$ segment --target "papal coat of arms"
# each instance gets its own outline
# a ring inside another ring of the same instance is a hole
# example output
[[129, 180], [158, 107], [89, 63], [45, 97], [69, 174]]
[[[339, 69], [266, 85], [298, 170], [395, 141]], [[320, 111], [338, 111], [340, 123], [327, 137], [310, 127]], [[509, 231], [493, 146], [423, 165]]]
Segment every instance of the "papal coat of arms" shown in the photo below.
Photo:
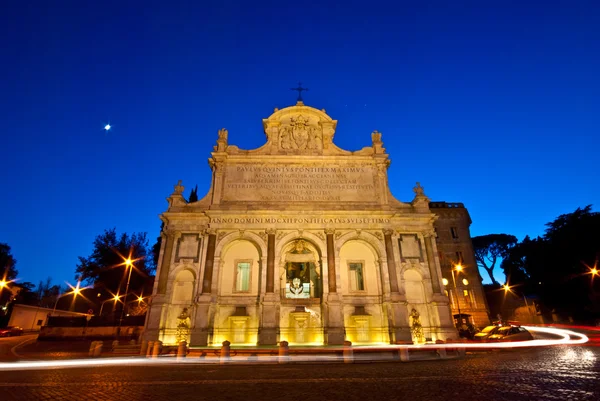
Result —
[[292, 149], [296, 149], [303, 150], [307, 149], [312, 150], [318, 150], [322, 149], [322, 131], [308, 125], [308, 119], [300, 115], [295, 118], [291, 118], [291, 122], [289, 126], [282, 127], [280, 131], [280, 147], [285, 150]]

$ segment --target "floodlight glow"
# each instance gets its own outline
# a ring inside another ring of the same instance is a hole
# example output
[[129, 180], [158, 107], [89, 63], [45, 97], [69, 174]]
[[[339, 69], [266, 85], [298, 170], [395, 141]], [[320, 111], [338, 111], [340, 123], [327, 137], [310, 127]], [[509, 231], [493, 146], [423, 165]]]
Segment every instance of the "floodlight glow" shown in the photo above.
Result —
[[111, 129], [111, 125], [110, 124], [106, 124], [104, 128], [106, 130], [104, 131], [109, 131]]

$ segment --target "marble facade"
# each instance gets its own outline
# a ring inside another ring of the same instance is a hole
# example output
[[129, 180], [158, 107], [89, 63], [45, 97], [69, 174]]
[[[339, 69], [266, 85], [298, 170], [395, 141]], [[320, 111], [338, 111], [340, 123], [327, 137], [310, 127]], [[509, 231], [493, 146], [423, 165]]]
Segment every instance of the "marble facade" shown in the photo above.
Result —
[[412, 341], [410, 313], [414, 308], [419, 314], [424, 336], [432, 340], [457, 337], [448, 298], [444, 291], [434, 227], [437, 217], [429, 207], [430, 201], [419, 184], [414, 188], [415, 198], [408, 203], [395, 200], [388, 187], [387, 170], [390, 163], [379, 132], [371, 133], [371, 146], [352, 152], [341, 149], [333, 143], [337, 122], [325, 113], [300, 102], [293, 106], [277, 110], [263, 122], [267, 142], [259, 149], [245, 150], [229, 144], [227, 130], [221, 129], [209, 162], [212, 172], [211, 186], [206, 197], [189, 204], [183, 196], [184, 187], [179, 182], [168, 200], [168, 209], [160, 216], [164, 224], [158, 270], [144, 334], [145, 339], [174, 344], [177, 336], [177, 318], [186, 307], [190, 317], [189, 342], [191, 346], [219, 345], [227, 339], [234, 345], [274, 345], [284, 340], [292, 344], [342, 344], [345, 339], [360, 344], [391, 343]]

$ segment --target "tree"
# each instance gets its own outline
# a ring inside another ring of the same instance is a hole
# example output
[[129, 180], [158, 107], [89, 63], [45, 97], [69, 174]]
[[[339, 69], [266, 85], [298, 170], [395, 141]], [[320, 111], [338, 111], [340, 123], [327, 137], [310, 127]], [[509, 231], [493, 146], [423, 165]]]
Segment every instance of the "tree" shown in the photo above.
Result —
[[192, 188], [188, 201], [188, 203], [197, 202], [198, 200], [198, 196], [197, 192], [198, 188], [197, 184], [193, 190]]
[[0, 280], [4, 280], [9, 281], [14, 280], [17, 276], [18, 272], [16, 268], [16, 260], [11, 253], [11, 249], [10, 246], [4, 243], [0, 243]]
[[61, 289], [59, 285], [52, 285], [52, 278], [48, 277], [45, 281], [40, 281], [36, 289], [36, 292], [39, 306], [47, 308], [52, 308], [56, 302], [57, 298], [61, 294]]
[[511, 248], [501, 264], [507, 276], [511, 275], [511, 284], [517, 284], [521, 294], [537, 295], [545, 312], [555, 311], [564, 317], [570, 316], [580, 321], [590, 320], [600, 317], [600, 277], [591, 274], [593, 266], [600, 268], [600, 213], [592, 211], [590, 205], [570, 213], [561, 215], [553, 221], [546, 224], [546, 230], [544, 235], [535, 239], [525, 238], [522, 242]]
[[155, 266], [152, 251], [149, 245], [146, 233], [138, 233], [117, 235], [115, 227], [96, 237], [94, 241], [92, 254], [88, 257], [79, 257], [79, 262], [76, 269], [76, 279], [96, 287], [102, 287], [115, 294], [125, 294], [128, 271], [125, 265], [125, 259], [130, 258], [133, 262], [133, 269], [129, 288], [130, 292], [139, 293], [155, 270]]
[[508, 252], [518, 241], [515, 236], [506, 234], [487, 234], [489, 235], [477, 236], [472, 239], [477, 264], [486, 270], [493, 284], [498, 284], [497, 280], [494, 278], [493, 271], [498, 261], [506, 256]]

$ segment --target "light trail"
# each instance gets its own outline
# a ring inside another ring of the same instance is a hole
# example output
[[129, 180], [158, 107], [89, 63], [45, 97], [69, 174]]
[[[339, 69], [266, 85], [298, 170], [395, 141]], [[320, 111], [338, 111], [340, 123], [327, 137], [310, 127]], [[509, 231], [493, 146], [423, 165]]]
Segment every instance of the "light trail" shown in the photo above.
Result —
[[[221, 361], [218, 357], [210, 358], [197, 358], [193, 357], [179, 358], [172, 355], [158, 358], [132, 357], [128, 358], [105, 358], [44, 361], [31, 361], [8, 363], [0, 363], [0, 371], [15, 370], [27, 370], [73, 368], [97, 367], [106, 366], [145, 366], [171, 364], [233, 364], [278, 363], [282, 362], [279, 356], [260, 356], [251, 360], [245, 357], [234, 357]], [[368, 360], [368, 354], [359, 351], [390, 351], [406, 349], [411, 350], [434, 351], [438, 349], [488, 349], [536, 347], [542, 347], [558, 345], [577, 345], [586, 343], [589, 339], [583, 334], [563, 329], [544, 327], [535, 327], [523, 326], [527, 331], [556, 335], [559, 339], [541, 339], [525, 341], [480, 343], [449, 343], [445, 344], [365, 346], [354, 347], [353, 350], [358, 352], [353, 356], [358, 360]], [[342, 362], [345, 357], [334, 355], [303, 354], [283, 357], [286, 362]], [[335, 352], [343, 351], [344, 347], [331, 347], [326, 351]]]

